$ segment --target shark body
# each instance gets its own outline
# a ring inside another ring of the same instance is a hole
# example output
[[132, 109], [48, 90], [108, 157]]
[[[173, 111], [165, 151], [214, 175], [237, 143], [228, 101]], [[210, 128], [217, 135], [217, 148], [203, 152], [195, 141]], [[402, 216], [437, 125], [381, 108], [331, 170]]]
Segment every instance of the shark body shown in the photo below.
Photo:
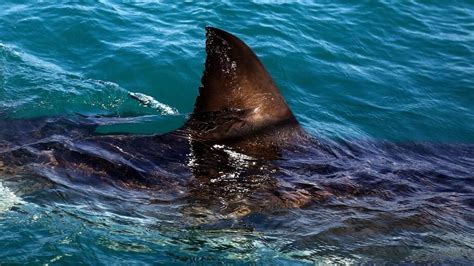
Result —
[[[90, 118], [55, 117], [13, 121], [9, 120], [0, 121], [0, 176], [13, 182], [35, 178], [41, 181], [39, 187], [59, 185], [84, 191], [94, 189], [102, 193], [123, 193], [127, 190], [142, 191], [153, 194], [157, 202], [186, 202], [187, 206], [209, 208], [223, 215], [238, 216], [284, 208], [296, 208], [347, 197], [376, 197], [384, 199], [404, 188], [393, 176], [412, 177], [421, 180], [440, 173], [434, 170], [442, 164], [468, 179], [474, 150], [472, 145], [401, 144], [364, 142], [344, 143], [322, 143], [304, 132], [267, 71], [255, 54], [242, 40], [231, 34], [215, 28], [207, 28], [205, 68], [194, 110], [188, 121], [180, 129], [161, 135], [144, 136], [128, 135], [98, 135], [93, 132], [97, 124]], [[467, 164], [448, 164], [452, 157]], [[22, 186], [18, 186], [27, 193], [38, 189]], [[385, 177], [385, 183], [376, 181]], [[440, 158], [434, 160], [424, 158]]]

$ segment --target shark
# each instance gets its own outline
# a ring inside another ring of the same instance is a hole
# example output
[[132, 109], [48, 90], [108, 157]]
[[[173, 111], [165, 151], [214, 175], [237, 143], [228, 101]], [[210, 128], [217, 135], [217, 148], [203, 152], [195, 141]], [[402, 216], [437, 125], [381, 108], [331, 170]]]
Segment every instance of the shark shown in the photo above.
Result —
[[[267, 70], [252, 49], [236, 36], [218, 28], [206, 27], [206, 54], [205, 67], [194, 110], [184, 125], [176, 130], [165, 134], [148, 136], [123, 134], [105, 135], [96, 134], [95, 130], [99, 123], [92, 117], [47, 117], [25, 120], [1, 120], [2, 128], [0, 146], [0, 173], [9, 176], [34, 175], [61, 183], [67, 180], [72, 183], [92, 185], [97, 187], [120, 184], [128, 188], [160, 191], [175, 195], [187, 190], [194, 202], [212, 202], [221, 197], [234, 204], [233, 211], [247, 213], [250, 205], [241, 203], [250, 200], [246, 196], [258, 190], [276, 196], [271, 190], [277, 186], [270, 176], [276, 171], [268, 162], [279, 158], [282, 151], [314, 141], [301, 127]], [[286, 202], [282, 205], [302, 205], [297, 202]], [[298, 201], [307, 201], [310, 196], [304, 195]], [[287, 198], [292, 201], [295, 194]], [[266, 198], [261, 194], [256, 198]], [[134, 99], [136, 94], [129, 94]]]
[[[0, 119], [0, 175], [2, 179], [24, 184], [15, 186], [25, 193], [53, 186], [61, 186], [88, 193], [94, 191], [101, 195], [121, 194], [129, 190], [151, 193], [150, 203], [168, 203], [185, 202], [183, 212], [193, 215], [197, 213], [218, 213], [220, 217], [241, 217], [257, 212], [268, 212], [291, 208], [300, 208], [335, 199], [357, 197], [375, 197], [386, 199], [394, 196], [395, 191], [404, 191], [408, 189], [405, 184], [392, 180], [392, 176], [416, 178], [443, 175], [433, 170], [438, 168], [441, 160], [447, 168], [468, 179], [473, 152], [472, 145], [437, 145], [416, 143], [330, 142], [317, 139], [304, 131], [268, 71], [251, 48], [235, 35], [213, 27], [206, 27], [206, 54], [205, 67], [193, 112], [183, 126], [166, 134], [146, 135], [116, 134], [110, 135], [97, 134], [95, 130], [103, 122], [95, 117], [46, 117], [24, 120]], [[465, 161], [466, 165], [448, 163], [452, 157]], [[381, 176], [386, 178], [385, 182], [378, 182]], [[434, 160], [424, 158], [439, 158]]]

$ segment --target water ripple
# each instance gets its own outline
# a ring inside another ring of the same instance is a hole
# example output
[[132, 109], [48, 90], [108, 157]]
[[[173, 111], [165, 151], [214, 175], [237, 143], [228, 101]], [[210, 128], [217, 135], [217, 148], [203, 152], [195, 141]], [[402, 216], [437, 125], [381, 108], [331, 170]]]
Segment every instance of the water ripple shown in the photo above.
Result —
[[[474, 15], [471, 1], [459, 1], [454, 4], [417, 2], [317, 3], [313, 1], [256, 1], [246, 2], [118, 3], [111, 1], [96, 3], [15, 4], [4, 1], [0, 6], [0, 113], [5, 119], [0, 121], [0, 166], [0, 227], [3, 233], [0, 255], [6, 262], [113, 263], [193, 263], [234, 262], [295, 264], [412, 263], [437, 263], [470, 264], [473, 260], [473, 215], [474, 115], [472, 108], [474, 97]], [[318, 140], [317, 144], [297, 148], [270, 165], [250, 157], [234, 157], [226, 147], [212, 147], [214, 154], [205, 162], [195, 162], [175, 146], [126, 142], [105, 147], [76, 141], [90, 137], [92, 123], [96, 134], [138, 133], [142, 134], [163, 133], [181, 126], [193, 107], [205, 59], [203, 27], [209, 25], [219, 27], [236, 34], [252, 47], [272, 75], [301, 124]], [[236, 171], [206, 183], [192, 179], [189, 168], [202, 164], [212, 169], [220, 167], [225, 156], [233, 157]], [[54, 156], [47, 147], [61, 151], [62, 158], [76, 168], [67, 170], [54, 167]], [[81, 164], [73, 158], [89, 158], [90, 162], [112, 167], [107, 174]], [[137, 182], [128, 182], [120, 178], [124, 171]], [[130, 92], [135, 92], [142, 104], [129, 97]], [[23, 168], [20, 162], [37, 160]]]

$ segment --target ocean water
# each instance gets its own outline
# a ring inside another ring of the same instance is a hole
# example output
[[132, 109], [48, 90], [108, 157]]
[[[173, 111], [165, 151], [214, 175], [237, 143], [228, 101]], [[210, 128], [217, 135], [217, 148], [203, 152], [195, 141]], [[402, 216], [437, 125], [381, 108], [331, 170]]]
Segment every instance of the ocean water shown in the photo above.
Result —
[[[2, 154], [29, 146], [13, 144], [7, 136], [28, 137], [44, 117], [75, 119], [94, 117], [101, 121], [96, 134], [160, 134], [179, 128], [192, 112], [205, 62], [205, 25], [221, 28], [238, 36], [254, 50], [274, 79], [303, 128], [316, 139], [327, 144], [339, 159], [328, 160], [313, 149], [295, 157], [284, 157], [271, 165], [280, 169], [273, 179], [278, 183], [313, 195], [308, 204], [259, 211], [246, 206], [230, 213], [215, 211], [236, 203], [225, 196], [209, 199], [223, 202], [222, 206], [195, 204], [182, 183], [160, 192], [136, 188], [125, 189], [117, 185], [95, 187], [76, 176], [39, 169], [36, 164], [25, 165], [33, 169], [23, 173], [0, 160], [0, 263], [60, 264], [65, 263], [101, 264], [157, 263], [261, 263], [292, 264], [380, 262], [441, 262], [471, 264], [474, 260], [474, 5], [471, 1], [432, 3], [421, 1], [369, 1], [362, 3], [316, 3], [311, 1], [185, 2], [116, 3], [112, 0], [93, 3], [44, 2], [31, 4], [3, 0], [0, 4], [0, 117], [0, 147]], [[169, 159], [163, 173], [180, 181], [181, 165], [169, 166], [175, 159]], [[142, 103], [128, 96], [131, 92], [141, 96]], [[168, 194], [171, 189], [185, 194]], [[245, 157], [238, 157], [242, 161], [253, 161]]]

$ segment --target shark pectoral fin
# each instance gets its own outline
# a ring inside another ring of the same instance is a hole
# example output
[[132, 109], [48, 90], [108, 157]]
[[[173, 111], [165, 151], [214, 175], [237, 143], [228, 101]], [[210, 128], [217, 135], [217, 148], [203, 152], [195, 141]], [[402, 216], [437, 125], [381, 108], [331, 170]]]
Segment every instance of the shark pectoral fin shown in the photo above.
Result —
[[[222, 30], [210, 27], [206, 27], [206, 50], [207, 56], [199, 94], [196, 100], [194, 112], [186, 126], [189, 130], [200, 131], [195, 126], [207, 121], [213, 123], [210, 119], [217, 119], [212, 134], [208, 134], [209, 139], [221, 140], [261, 132], [266, 128], [271, 127], [275, 130], [275, 125], [290, 125], [295, 128], [299, 128], [298, 124], [291, 111], [268, 72], [252, 50], [241, 40], [235, 36]], [[224, 118], [214, 115], [223, 114]], [[202, 114], [215, 114], [212, 116], [207, 116]], [[224, 126], [219, 121], [226, 121]], [[235, 116], [234, 120], [226, 118]]]

